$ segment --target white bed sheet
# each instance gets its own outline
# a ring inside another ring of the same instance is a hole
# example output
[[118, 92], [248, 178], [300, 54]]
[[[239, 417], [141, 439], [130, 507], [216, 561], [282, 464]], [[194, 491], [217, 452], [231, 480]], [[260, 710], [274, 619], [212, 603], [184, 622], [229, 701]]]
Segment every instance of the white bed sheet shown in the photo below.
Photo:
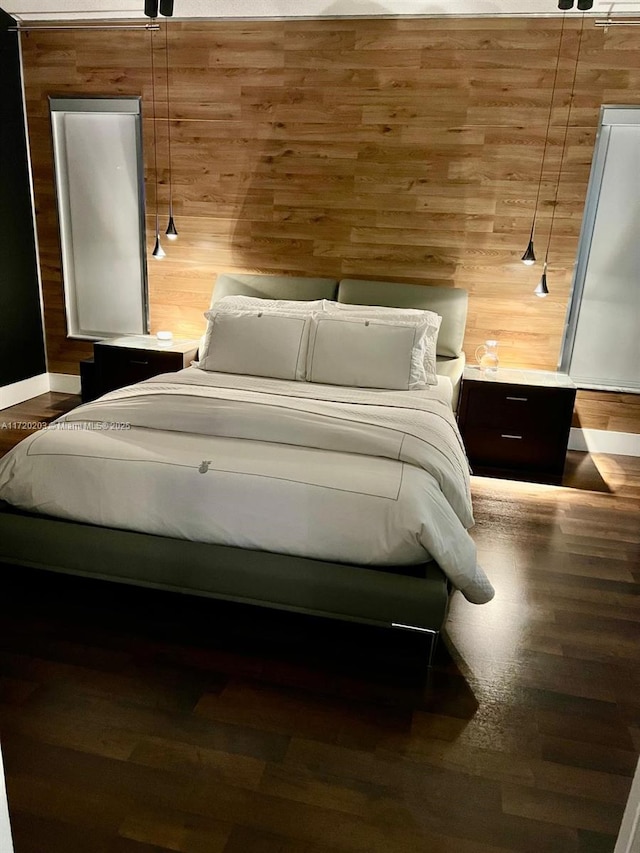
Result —
[[473, 524], [467, 461], [450, 405], [452, 386], [446, 378], [422, 392], [373, 391], [207, 372], [192, 367], [116, 391], [70, 412], [47, 429], [28, 437], [0, 461], [0, 499], [25, 510], [102, 525], [214, 543], [363, 565], [409, 565], [435, 559], [457, 588], [473, 603], [483, 603], [494, 597], [491, 585], [476, 559], [476, 548], [467, 531]]

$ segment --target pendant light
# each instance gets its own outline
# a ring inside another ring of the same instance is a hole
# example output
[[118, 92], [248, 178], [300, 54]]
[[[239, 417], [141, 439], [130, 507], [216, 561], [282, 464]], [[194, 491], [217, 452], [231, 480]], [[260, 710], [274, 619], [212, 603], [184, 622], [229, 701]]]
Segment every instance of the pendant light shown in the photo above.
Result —
[[526, 250], [521, 259], [525, 265], [533, 265], [536, 260], [534, 248], [534, 233], [537, 213], [541, 192], [543, 175], [549, 139], [549, 134], [552, 116], [560, 59], [564, 32], [565, 16], [563, 15], [561, 32], [559, 38], [554, 75], [548, 113], [544, 146], [543, 151], [540, 168], [537, 193], [534, 207], [534, 211], [529, 240]]
[[569, 127], [575, 92], [575, 87], [581, 46], [584, 28], [584, 13], [582, 16], [577, 48], [573, 77], [565, 127], [557, 179], [550, 226], [549, 230], [542, 277], [534, 291], [535, 295], [543, 298], [547, 296], [549, 292], [546, 275], [548, 263], [548, 259], [551, 240], [556, 211], [562, 171]]
[[[173, 209], [172, 184], [171, 134], [170, 105], [169, 68], [168, 25], [165, 21], [165, 54], [166, 76], [167, 119], [168, 149], [169, 179], [169, 219], [166, 231], [166, 236], [171, 240], [177, 239], [178, 233], [174, 222]], [[171, 2], [171, 9], [169, 13], [165, 6], [164, 0], [161, 4], [162, 15], [172, 14], [173, 10], [173, 5]]]
[[155, 205], [155, 243], [152, 255], [154, 258], [159, 260], [165, 257], [165, 253], [161, 246], [159, 230], [158, 203], [158, 179], [157, 156], [156, 106], [155, 91], [155, 75], [154, 58], [153, 31], [150, 31], [150, 47], [152, 84], [153, 128], [154, 160]]
[[547, 269], [547, 260], [545, 259], [542, 276], [534, 292], [536, 296], [543, 298], [547, 296], [549, 292], [547, 284], [547, 277], [546, 273]]

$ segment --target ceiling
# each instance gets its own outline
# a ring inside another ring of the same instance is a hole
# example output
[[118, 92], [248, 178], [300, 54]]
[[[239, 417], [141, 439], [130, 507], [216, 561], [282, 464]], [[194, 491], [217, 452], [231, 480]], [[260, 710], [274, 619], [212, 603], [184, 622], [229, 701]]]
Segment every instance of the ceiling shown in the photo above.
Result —
[[[557, 0], [175, 0], [174, 15], [176, 19], [258, 18], [356, 17], [433, 15], [437, 16], [454, 15], [558, 15]], [[0, 0], [3, 9], [19, 21], [60, 21], [133, 19], [144, 20], [143, 0], [20, 0]], [[594, 0], [591, 14], [599, 17], [640, 15], [640, 0]], [[566, 14], [573, 15], [582, 14], [575, 9]]]

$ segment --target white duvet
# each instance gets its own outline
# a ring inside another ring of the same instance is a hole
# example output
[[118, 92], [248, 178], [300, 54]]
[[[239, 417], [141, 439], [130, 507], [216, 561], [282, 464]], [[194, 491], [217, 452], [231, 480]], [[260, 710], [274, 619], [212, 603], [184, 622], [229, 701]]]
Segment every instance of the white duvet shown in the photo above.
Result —
[[434, 559], [470, 602], [483, 603], [493, 598], [493, 588], [476, 560], [476, 548], [467, 531], [473, 524], [468, 465], [450, 405], [451, 387], [447, 380], [424, 391], [400, 392], [365, 390], [207, 372], [192, 367], [118, 390], [68, 413], [49, 427], [26, 438], [0, 461], [0, 498], [21, 509], [85, 522], [194, 540], [363, 565], [410, 565]]

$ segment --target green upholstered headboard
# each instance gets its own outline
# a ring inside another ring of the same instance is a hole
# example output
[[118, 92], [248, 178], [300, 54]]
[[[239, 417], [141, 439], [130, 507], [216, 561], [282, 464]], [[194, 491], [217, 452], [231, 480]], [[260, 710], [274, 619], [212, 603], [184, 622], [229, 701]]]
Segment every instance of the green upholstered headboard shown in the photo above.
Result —
[[433, 311], [443, 317], [438, 337], [437, 352], [439, 356], [454, 358], [461, 356], [467, 315], [468, 301], [468, 292], [462, 289], [424, 285], [416, 285], [356, 279], [346, 279], [339, 282], [337, 301], [354, 304], [366, 304], [404, 308], [414, 308]]
[[326, 299], [335, 301], [339, 284], [336, 279], [293, 276], [269, 274], [246, 274], [222, 273], [217, 276], [212, 299], [212, 304], [218, 299], [228, 295], [239, 295], [266, 298], [309, 301], [307, 300]]

